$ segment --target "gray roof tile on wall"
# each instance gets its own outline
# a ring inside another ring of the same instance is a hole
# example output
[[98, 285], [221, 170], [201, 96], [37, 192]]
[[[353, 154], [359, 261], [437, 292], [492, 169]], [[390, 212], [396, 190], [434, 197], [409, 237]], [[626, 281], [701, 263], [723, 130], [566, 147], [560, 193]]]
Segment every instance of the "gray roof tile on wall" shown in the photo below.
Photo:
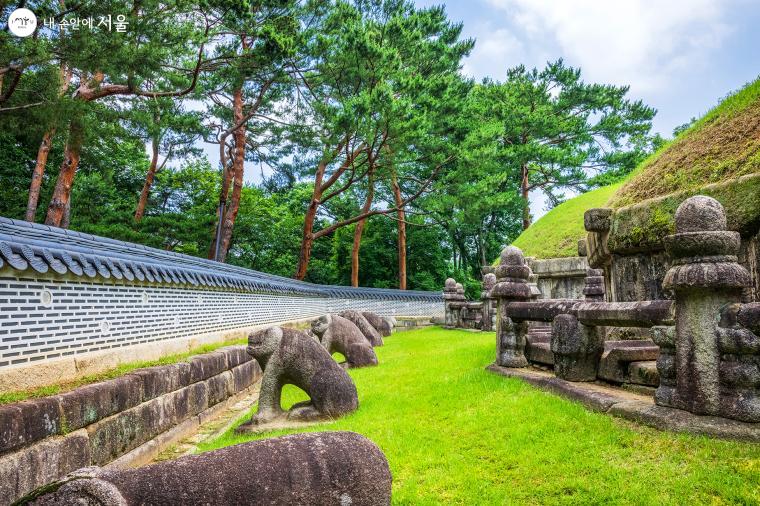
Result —
[[421, 291], [318, 285], [182, 254], [74, 231], [0, 217], [0, 268], [7, 266], [18, 272], [32, 271], [47, 276], [68, 274], [89, 279], [95, 278], [164, 284], [187, 285], [261, 292], [331, 297], [391, 300], [442, 301], [442, 292], [425, 292]]

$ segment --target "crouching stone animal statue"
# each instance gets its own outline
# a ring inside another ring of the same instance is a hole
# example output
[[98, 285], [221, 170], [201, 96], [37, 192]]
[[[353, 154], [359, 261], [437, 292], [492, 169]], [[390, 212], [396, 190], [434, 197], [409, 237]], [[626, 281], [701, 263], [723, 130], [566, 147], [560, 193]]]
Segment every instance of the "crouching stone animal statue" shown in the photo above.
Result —
[[83, 468], [35, 492], [27, 503], [39, 506], [87, 505], [91, 506], [182, 505], [318, 505], [387, 506], [391, 500], [391, 475], [387, 461], [381, 450], [371, 440], [352, 432], [321, 432], [297, 434], [240, 444], [197, 455], [188, 456], [136, 468]]
[[[270, 422], [283, 418], [290, 420], [303, 421], [336, 418], [356, 410], [358, 406], [358, 400], [356, 388], [349, 376], [320, 344], [305, 333], [298, 330], [278, 327], [271, 327], [250, 334], [247, 352], [255, 358], [264, 371], [258, 405], [258, 410], [251, 421], [241, 426], [240, 430], [244, 431], [252, 426]], [[310, 397], [309, 401], [297, 403], [287, 412], [283, 411], [280, 404], [282, 387], [287, 384], [292, 384], [304, 390]]]
[[383, 340], [381, 335], [376, 329], [365, 317], [361, 312], [353, 310], [347, 310], [339, 313], [339, 316], [347, 319], [356, 325], [361, 331], [373, 347], [379, 346], [383, 346]]
[[375, 313], [369, 312], [363, 312], [361, 313], [370, 324], [380, 333], [382, 337], [387, 337], [391, 335], [392, 325], [389, 319], [384, 318], [380, 316]]
[[312, 331], [319, 339], [323, 347], [331, 354], [337, 352], [345, 356], [348, 367], [352, 368], [377, 365], [378, 361], [374, 350], [357, 326], [350, 321], [338, 315], [324, 315], [312, 323]]

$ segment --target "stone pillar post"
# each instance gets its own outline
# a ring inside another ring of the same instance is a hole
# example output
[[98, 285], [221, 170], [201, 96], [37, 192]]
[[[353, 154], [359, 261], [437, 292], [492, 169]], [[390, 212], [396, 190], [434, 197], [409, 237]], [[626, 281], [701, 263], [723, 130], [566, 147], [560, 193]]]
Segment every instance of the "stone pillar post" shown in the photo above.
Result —
[[444, 328], [450, 329], [462, 327], [461, 312], [466, 302], [463, 286], [452, 278], [448, 278], [445, 283], [444, 292], [445, 314]]
[[605, 298], [605, 292], [604, 271], [601, 269], [588, 269], [585, 279], [585, 285], [583, 291], [584, 296], [586, 301], [597, 302], [603, 302]]
[[450, 304], [452, 315], [453, 324], [454, 328], [465, 328], [463, 321], [463, 312], [466, 312], [466, 306], [467, 302], [464, 289], [462, 283], [456, 283], [455, 287], [456, 290], [454, 298]]
[[483, 291], [481, 292], [482, 308], [482, 330], [487, 331], [494, 331], [494, 318], [495, 314], [494, 307], [494, 300], [491, 295], [491, 291], [496, 284], [497, 278], [493, 272], [488, 272], [484, 274], [483, 281]]
[[[552, 323], [551, 349], [554, 356], [555, 376], [570, 381], [592, 381], [596, 379], [599, 362], [603, 348], [605, 328], [582, 325], [574, 315], [563, 314], [555, 317]], [[583, 290], [586, 302], [603, 302], [605, 293], [604, 284], [603, 269], [588, 269]]]
[[510, 302], [529, 300], [531, 293], [527, 282], [530, 271], [525, 262], [524, 256], [521, 250], [513, 246], [508, 246], [501, 252], [500, 263], [495, 270], [497, 282], [490, 294], [497, 300], [497, 314], [496, 327], [497, 353], [496, 364], [505, 367], [524, 367], [529, 365], [524, 353], [528, 324], [524, 321], [514, 321], [506, 315], [505, 309]]
[[658, 396], [656, 402], [700, 414], [720, 414], [720, 354], [718, 338], [718, 326], [721, 309], [728, 304], [741, 302], [742, 289], [750, 284], [749, 273], [736, 262], [741, 239], [737, 232], [727, 231], [727, 219], [722, 205], [714, 199], [706, 196], [695, 196], [684, 201], [678, 208], [675, 215], [676, 234], [665, 237], [665, 247], [671, 258], [671, 266], [663, 281], [662, 287], [675, 293], [675, 389], [670, 396]]
[[456, 323], [451, 306], [451, 302], [457, 299], [456, 281], [452, 278], [448, 278], [445, 282], [444, 291], [445, 316], [444, 323], [444, 328], [456, 328]]

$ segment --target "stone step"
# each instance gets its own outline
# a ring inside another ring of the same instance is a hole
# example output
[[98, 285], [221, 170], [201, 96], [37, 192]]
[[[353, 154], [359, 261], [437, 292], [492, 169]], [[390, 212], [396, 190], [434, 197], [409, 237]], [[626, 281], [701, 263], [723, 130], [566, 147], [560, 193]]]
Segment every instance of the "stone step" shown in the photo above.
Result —
[[659, 385], [659, 376], [656, 364], [656, 361], [641, 361], [631, 362], [628, 367], [628, 382], [640, 385], [655, 386]]
[[634, 362], [651, 361], [655, 361], [659, 355], [659, 348], [652, 340], [625, 340], [621, 341], [606, 341], [604, 344], [604, 349], [600, 360], [598, 372], [598, 377], [605, 380], [617, 383], [623, 383], [630, 382], [630, 363]]
[[550, 340], [541, 338], [537, 339], [534, 335], [532, 339], [529, 335], [527, 342], [525, 351], [526, 358], [531, 362], [549, 365], [554, 365], [554, 357], [550, 345]]

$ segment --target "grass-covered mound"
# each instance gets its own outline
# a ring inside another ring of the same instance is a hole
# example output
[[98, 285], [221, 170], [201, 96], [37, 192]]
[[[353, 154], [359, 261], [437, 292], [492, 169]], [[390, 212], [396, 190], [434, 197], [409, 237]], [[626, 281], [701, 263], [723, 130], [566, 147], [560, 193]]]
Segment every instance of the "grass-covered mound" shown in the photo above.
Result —
[[620, 183], [584, 193], [559, 205], [538, 220], [520, 235], [512, 244], [522, 250], [526, 256], [531, 256], [539, 258], [548, 258], [577, 256], [577, 242], [586, 235], [583, 222], [583, 217], [586, 210], [590, 208], [606, 206], [608, 199], [621, 187]]
[[673, 214], [679, 203], [693, 194], [702, 193], [716, 197], [726, 207], [732, 229], [741, 231], [753, 229], [760, 214], [760, 186], [757, 179], [741, 177], [760, 173], [760, 77], [737, 92], [729, 96], [678, 136], [640, 164], [625, 182], [583, 194], [556, 207], [521, 234], [513, 243], [528, 255], [543, 258], [575, 256], [577, 241], [585, 236], [583, 214], [587, 209], [595, 207], [622, 207], [637, 205], [616, 218], [611, 247], [623, 250], [650, 248], [664, 236], [673, 232]]
[[[755, 504], [760, 502], [760, 446], [661, 432], [590, 411], [580, 405], [484, 370], [494, 357], [494, 334], [428, 329], [404, 332], [386, 339], [386, 346], [376, 349], [381, 364], [377, 367], [349, 371], [359, 391], [360, 407], [357, 412], [334, 422], [311, 427], [309, 431], [348, 430], [364, 434], [380, 446], [389, 461], [393, 477], [393, 499], [395, 504], [722, 504]], [[260, 436], [227, 434], [201, 448], [208, 450], [254, 439], [286, 434], [280, 431]], [[298, 389], [290, 389], [283, 396], [284, 408], [306, 397]]]
[[641, 202], [645, 200], [683, 191], [694, 191], [708, 184], [722, 182], [746, 175], [760, 172], [760, 78], [725, 99], [672, 141], [639, 165], [625, 184], [611, 199], [609, 203], [612, 207], [621, 207]]

